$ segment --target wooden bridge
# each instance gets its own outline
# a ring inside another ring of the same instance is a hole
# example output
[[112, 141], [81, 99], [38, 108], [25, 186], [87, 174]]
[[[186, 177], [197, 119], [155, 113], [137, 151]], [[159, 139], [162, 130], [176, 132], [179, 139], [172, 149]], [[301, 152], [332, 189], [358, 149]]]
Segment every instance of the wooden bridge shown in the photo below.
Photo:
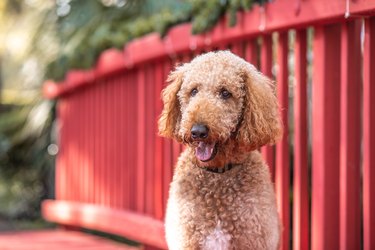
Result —
[[[43, 215], [46, 220], [73, 227], [93, 229], [123, 236], [143, 243], [149, 248], [167, 248], [164, 238], [163, 219], [174, 164], [182, 149], [177, 143], [157, 137], [156, 121], [162, 107], [160, 96], [167, 75], [176, 63], [188, 61], [201, 52], [220, 49], [229, 49], [258, 67], [266, 74], [276, 79], [277, 92], [286, 129], [284, 137], [276, 146], [269, 146], [261, 149], [269, 165], [275, 184], [279, 210], [284, 226], [281, 249], [375, 249], [375, 132], [375, 0], [277, 0], [262, 7], [257, 6], [247, 13], [238, 13], [237, 26], [228, 28], [224, 17], [211, 32], [199, 35], [191, 35], [191, 24], [183, 24], [172, 28], [163, 40], [156, 33], [126, 44], [122, 51], [111, 49], [103, 52], [95, 67], [86, 71], [71, 70], [62, 83], [47, 82], [44, 87], [44, 96], [57, 100], [57, 112], [59, 139], [59, 152], [56, 163], [56, 199], [43, 202]], [[0, 249], [12, 249], [14, 236], [10, 234], [0, 236]], [[55, 233], [68, 241], [72, 237], [82, 237], [68, 231], [64, 233], [57, 232], [41, 232], [47, 238]], [[27, 248], [35, 232], [18, 235]], [[48, 248], [56, 249], [53, 242], [47, 241]], [[56, 240], [55, 244], [64, 247], [62, 241]], [[4, 239], [11, 239], [7, 245]]]

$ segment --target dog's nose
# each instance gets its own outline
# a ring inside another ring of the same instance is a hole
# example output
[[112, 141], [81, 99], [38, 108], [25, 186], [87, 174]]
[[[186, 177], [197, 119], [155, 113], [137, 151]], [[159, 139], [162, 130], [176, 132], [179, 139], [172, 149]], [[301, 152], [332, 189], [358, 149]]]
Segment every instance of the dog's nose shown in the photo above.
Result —
[[208, 131], [209, 131], [208, 127], [202, 124], [194, 124], [191, 130], [191, 135], [192, 139], [196, 140], [199, 139], [205, 139], [208, 135]]

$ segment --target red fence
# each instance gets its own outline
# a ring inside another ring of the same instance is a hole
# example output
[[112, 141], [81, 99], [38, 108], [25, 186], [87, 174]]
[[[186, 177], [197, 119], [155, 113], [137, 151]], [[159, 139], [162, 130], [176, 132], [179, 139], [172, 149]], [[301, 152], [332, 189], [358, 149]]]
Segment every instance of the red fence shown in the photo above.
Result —
[[[45, 201], [43, 212], [46, 218], [56, 222], [97, 229], [126, 236], [159, 247], [165, 247], [162, 221], [174, 164], [182, 149], [180, 145], [157, 136], [156, 120], [162, 109], [160, 93], [168, 73], [176, 63], [190, 60], [194, 55], [205, 51], [228, 48], [260, 68], [262, 72], [276, 79], [283, 120], [286, 127], [284, 138], [275, 146], [262, 148], [262, 152], [269, 164], [275, 184], [279, 210], [283, 223], [282, 249], [375, 249], [375, 170], [370, 167], [375, 165], [375, 97], [375, 16], [375, 1], [278, 0], [263, 7], [255, 7], [251, 12], [238, 14], [238, 24], [232, 28], [227, 28], [225, 18], [209, 33], [196, 36], [190, 34], [191, 25], [186, 24], [173, 28], [163, 40], [153, 34], [128, 44], [123, 51], [109, 50], [103, 53], [94, 69], [87, 71], [71, 71], [62, 84], [49, 83], [45, 85], [45, 95], [50, 98], [59, 98], [57, 109], [60, 139], [56, 173], [56, 201]], [[139, 229], [132, 229], [135, 224]]]

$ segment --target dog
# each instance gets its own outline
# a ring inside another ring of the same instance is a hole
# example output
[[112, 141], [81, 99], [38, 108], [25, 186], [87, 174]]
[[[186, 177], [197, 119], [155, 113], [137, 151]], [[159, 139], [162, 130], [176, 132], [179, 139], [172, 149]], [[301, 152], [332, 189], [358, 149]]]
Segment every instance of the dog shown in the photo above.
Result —
[[282, 127], [277, 99], [275, 95], [272, 81], [261, 73], [252, 65], [229, 51], [216, 51], [197, 56], [190, 62], [177, 67], [167, 78], [168, 85], [162, 90], [163, 109], [158, 122], [159, 135], [174, 139], [187, 146], [178, 161], [170, 188], [165, 221], [166, 238], [169, 249], [213, 249], [217, 250], [226, 249], [278, 249], [281, 224], [278, 215], [275, 194], [268, 167], [258, 150], [263, 145], [275, 143], [282, 135]]

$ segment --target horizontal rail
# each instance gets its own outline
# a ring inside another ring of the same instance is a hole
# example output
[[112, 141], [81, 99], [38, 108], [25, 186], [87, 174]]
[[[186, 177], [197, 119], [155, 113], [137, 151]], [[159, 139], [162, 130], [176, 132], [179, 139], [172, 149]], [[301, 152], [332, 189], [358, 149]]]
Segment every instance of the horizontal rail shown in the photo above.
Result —
[[149, 245], [164, 249], [168, 249], [164, 237], [164, 227], [163, 222], [149, 217], [132, 212], [84, 203], [66, 201], [46, 200], [42, 204], [42, 214], [45, 219], [49, 221], [65, 225], [77, 226], [79, 227], [101, 231], [118, 235]]
[[153, 33], [129, 43], [124, 47], [123, 51], [112, 49], [103, 52], [100, 57], [97, 64], [93, 69], [87, 70], [71, 70], [67, 75], [65, 80], [59, 84], [52, 81], [47, 81], [43, 90], [44, 96], [51, 99], [56, 98], [69, 93], [76, 89], [89, 84], [96, 80], [117, 72], [131, 68], [149, 61], [159, 59], [168, 56], [173, 57], [178, 54], [192, 50], [197, 50], [209, 46], [214, 48], [229, 42], [232, 42], [247, 37], [275, 31], [281, 31], [292, 28], [299, 28], [344, 20], [350, 16], [367, 15], [375, 13], [375, 1], [363, 0], [352, 1], [336, 0], [329, 1], [323, 0], [314, 0], [296, 1], [295, 6], [291, 6], [290, 1], [283, 0], [279, 0], [262, 6], [255, 6], [251, 11], [238, 13], [238, 21], [236, 27], [227, 27], [225, 16], [210, 32], [198, 35], [191, 35], [191, 24], [184, 24], [176, 26], [169, 31], [167, 36], [162, 40], [158, 33]]

